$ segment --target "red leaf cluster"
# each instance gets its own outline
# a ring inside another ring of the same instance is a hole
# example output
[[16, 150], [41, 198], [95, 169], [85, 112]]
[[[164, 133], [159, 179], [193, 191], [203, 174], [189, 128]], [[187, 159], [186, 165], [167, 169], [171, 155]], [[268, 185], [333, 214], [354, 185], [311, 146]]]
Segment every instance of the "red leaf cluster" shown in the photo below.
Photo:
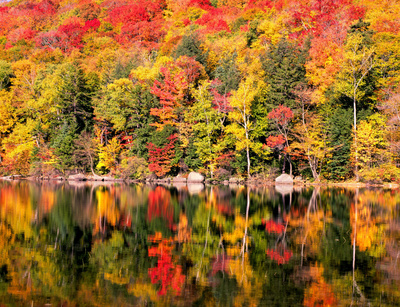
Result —
[[147, 146], [149, 153], [149, 170], [154, 173], [159, 177], [163, 177], [165, 175], [170, 171], [172, 167], [171, 162], [175, 155], [175, 143], [177, 139], [177, 135], [173, 134], [167, 138], [168, 142], [165, 146], [161, 147], [156, 147], [153, 143], [149, 142]]
[[271, 119], [275, 120], [279, 125], [283, 126], [287, 126], [290, 121], [292, 120], [294, 115], [293, 114], [292, 110], [288, 107], [281, 105], [278, 106], [278, 107], [274, 109], [268, 114], [268, 118]]
[[109, 22], [115, 27], [121, 26], [120, 33], [115, 36], [116, 40], [122, 44], [131, 44], [133, 40], [139, 42], [143, 45], [150, 48], [157, 47], [159, 41], [164, 34], [162, 27], [163, 19], [162, 12], [162, 8], [159, 2], [145, 0], [141, 0], [127, 5], [116, 7], [109, 12]]
[[229, 27], [226, 21], [221, 18], [223, 16], [223, 11], [220, 9], [211, 9], [211, 10], [204, 14], [198, 19], [197, 19], [195, 23], [199, 25], [206, 26], [206, 31], [207, 33], [225, 31], [230, 33], [231, 32]]
[[293, 256], [293, 252], [289, 250], [283, 250], [283, 253], [277, 250], [273, 249], [267, 249], [266, 253], [269, 258], [277, 262], [278, 264], [279, 265], [287, 263], [291, 258]]
[[284, 139], [283, 135], [280, 135], [276, 136], [270, 135], [266, 140], [266, 145], [271, 148], [277, 148], [281, 150], [283, 149], [285, 143], [285, 139]]
[[284, 231], [285, 227], [284, 225], [280, 223], [276, 223], [276, 222], [272, 220], [266, 221], [263, 220], [262, 223], [263, 225], [265, 222], [265, 228], [268, 233], [273, 233], [280, 234]]
[[75, 48], [79, 49], [83, 47], [82, 36], [86, 33], [91, 30], [96, 30], [100, 26], [100, 22], [96, 19], [85, 22], [84, 27], [77, 21], [73, 21], [64, 25], [61, 25], [56, 31], [52, 30], [45, 33], [43, 32], [39, 34], [36, 40], [37, 41], [37, 45], [46, 48], [54, 49], [59, 48], [64, 52], [68, 52]]

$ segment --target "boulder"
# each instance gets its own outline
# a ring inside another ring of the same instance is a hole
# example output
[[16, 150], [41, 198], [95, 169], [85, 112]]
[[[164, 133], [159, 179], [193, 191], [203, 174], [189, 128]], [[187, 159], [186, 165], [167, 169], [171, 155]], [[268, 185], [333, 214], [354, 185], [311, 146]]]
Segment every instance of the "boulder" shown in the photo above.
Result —
[[87, 179], [85, 175], [80, 173], [77, 174], [68, 176], [68, 180], [75, 181], [86, 181]]
[[103, 181], [103, 178], [101, 176], [97, 175], [90, 175], [92, 176], [88, 176], [87, 179], [91, 181]]
[[102, 177], [102, 180], [105, 181], [115, 181], [117, 180], [113, 177], [109, 176], [106, 176]]
[[150, 175], [146, 177], [145, 181], [148, 182], [155, 182], [153, 181], [157, 180], [157, 176], [153, 173], [150, 174]]
[[229, 179], [229, 183], [236, 183], [240, 182], [240, 179], [236, 177], [232, 177]]
[[293, 185], [293, 179], [290, 175], [286, 174], [283, 174], [281, 175], [275, 179], [276, 184], [289, 184]]
[[175, 177], [174, 177], [172, 181], [175, 183], [186, 183], [187, 179], [181, 175], [179, 174]]
[[187, 179], [187, 182], [204, 182], [205, 178], [204, 176], [199, 173], [195, 172], [190, 172]]

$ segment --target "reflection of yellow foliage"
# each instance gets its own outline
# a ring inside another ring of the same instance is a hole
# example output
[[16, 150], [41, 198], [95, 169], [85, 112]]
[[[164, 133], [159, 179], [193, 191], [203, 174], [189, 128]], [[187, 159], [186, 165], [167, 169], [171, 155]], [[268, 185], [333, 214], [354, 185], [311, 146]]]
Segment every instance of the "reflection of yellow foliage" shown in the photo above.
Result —
[[239, 256], [240, 252], [240, 247], [232, 247], [227, 249], [227, 255], [233, 258], [229, 262], [229, 267], [239, 286], [240, 291], [236, 297], [234, 303], [235, 306], [258, 306], [260, 300], [262, 296], [262, 291], [260, 291], [263, 283], [261, 279], [254, 273], [251, 266], [249, 262], [249, 258], [247, 252], [243, 257]]
[[116, 275], [115, 273], [104, 273], [104, 279], [109, 281], [113, 283], [113, 284], [124, 285], [128, 284], [129, 282], [130, 277], [125, 275], [126, 276], [119, 275], [121, 274]]
[[97, 211], [96, 216], [94, 219], [94, 233], [96, 233], [103, 230], [104, 225], [102, 223], [106, 217], [107, 222], [113, 226], [115, 226], [119, 219], [120, 215], [119, 210], [115, 204], [115, 202], [113, 190], [111, 191], [103, 189], [96, 190], [97, 206]]
[[301, 227], [302, 231], [300, 232], [296, 232], [295, 242], [298, 244], [306, 244], [308, 252], [312, 254], [317, 254], [319, 249], [323, 231], [325, 223], [331, 219], [332, 212], [330, 211], [324, 212], [323, 210], [320, 210], [307, 214], [303, 217], [298, 219], [291, 217], [290, 222], [291, 227]]
[[22, 186], [19, 190], [12, 186], [6, 188], [2, 188], [0, 199], [0, 205], [1, 203], [0, 212], [2, 217], [5, 217], [5, 221], [7, 221], [15, 234], [24, 233], [25, 239], [31, 238], [33, 235], [31, 224], [35, 216], [35, 212], [32, 207], [31, 199], [30, 199], [28, 186]]
[[[234, 227], [234, 229], [232, 233], [224, 233], [223, 236], [225, 240], [233, 244], [234, 244], [238, 241], [243, 239], [246, 225], [246, 221], [245, 217], [241, 216], [239, 212], [237, 212], [235, 216]], [[246, 227], [250, 227], [252, 223], [250, 218]]]
[[128, 289], [128, 293], [132, 293], [135, 297], [139, 297], [143, 299], [147, 299], [152, 302], [157, 302], [159, 297], [156, 290], [154, 285], [148, 283], [144, 283], [140, 280], [139, 280], [135, 282], [135, 284], [129, 286]]
[[[357, 203], [351, 207], [350, 213], [350, 217], [352, 228], [351, 238], [354, 239], [354, 232], [356, 229], [356, 244], [360, 251], [364, 251], [369, 250], [369, 253], [379, 257], [384, 251], [383, 238], [382, 238], [384, 231], [383, 226], [377, 225], [377, 221], [372, 212], [372, 203], [381, 200], [381, 195], [375, 191], [372, 194], [371, 191], [364, 191], [358, 198]], [[355, 209], [357, 209], [357, 220], [356, 218]], [[386, 206], [384, 200], [381, 204]]]
[[179, 218], [178, 233], [177, 237], [174, 239], [180, 243], [185, 242], [190, 242], [191, 240], [192, 228], [191, 230], [188, 226], [188, 221], [186, 215], [183, 213], [181, 213]]

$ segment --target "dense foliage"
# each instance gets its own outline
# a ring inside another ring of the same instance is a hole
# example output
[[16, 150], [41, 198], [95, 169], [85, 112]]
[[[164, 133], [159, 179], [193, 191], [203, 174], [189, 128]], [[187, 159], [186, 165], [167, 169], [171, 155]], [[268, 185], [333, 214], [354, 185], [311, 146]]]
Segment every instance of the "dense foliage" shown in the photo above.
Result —
[[0, 172], [4, 175], [12, 174], [55, 175], [81, 171], [123, 177], [139, 178], [153, 172], [158, 176], [169, 176], [194, 170], [217, 179], [227, 175], [264, 176], [282, 171], [314, 179], [343, 180], [353, 178], [369, 181], [397, 181], [400, 177], [398, 168], [400, 135], [398, 129], [400, 58], [399, 5], [396, 1], [346, 0], [250, 0], [246, 1], [228, 0], [116, 0], [112, 1], [13, 0], [0, 3]]

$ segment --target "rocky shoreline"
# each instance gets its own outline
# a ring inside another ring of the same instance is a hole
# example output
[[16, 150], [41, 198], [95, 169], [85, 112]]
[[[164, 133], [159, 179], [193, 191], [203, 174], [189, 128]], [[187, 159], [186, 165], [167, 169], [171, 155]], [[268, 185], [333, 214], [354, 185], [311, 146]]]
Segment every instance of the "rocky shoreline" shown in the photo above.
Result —
[[25, 180], [30, 181], [83, 182], [98, 182], [96, 183], [105, 182], [112, 183], [112, 182], [135, 183], [158, 184], [170, 184], [178, 186], [183, 186], [191, 184], [219, 185], [234, 186], [240, 185], [259, 186], [286, 185], [303, 186], [318, 186], [335, 187], [352, 188], [371, 187], [395, 189], [400, 187], [399, 183], [391, 183], [373, 184], [357, 182], [310, 182], [298, 177], [294, 178], [286, 174], [282, 174], [274, 180], [252, 178], [248, 181], [243, 178], [233, 177], [223, 180], [217, 180], [210, 178], [206, 178], [199, 173], [192, 172], [187, 175], [179, 175], [175, 177], [159, 178], [153, 175], [151, 175], [144, 179], [122, 179], [109, 176], [89, 175], [85, 175], [81, 173], [71, 175], [67, 177], [59, 176], [55, 176], [25, 177], [21, 175], [13, 175], [0, 177], [0, 180], [13, 181]]

